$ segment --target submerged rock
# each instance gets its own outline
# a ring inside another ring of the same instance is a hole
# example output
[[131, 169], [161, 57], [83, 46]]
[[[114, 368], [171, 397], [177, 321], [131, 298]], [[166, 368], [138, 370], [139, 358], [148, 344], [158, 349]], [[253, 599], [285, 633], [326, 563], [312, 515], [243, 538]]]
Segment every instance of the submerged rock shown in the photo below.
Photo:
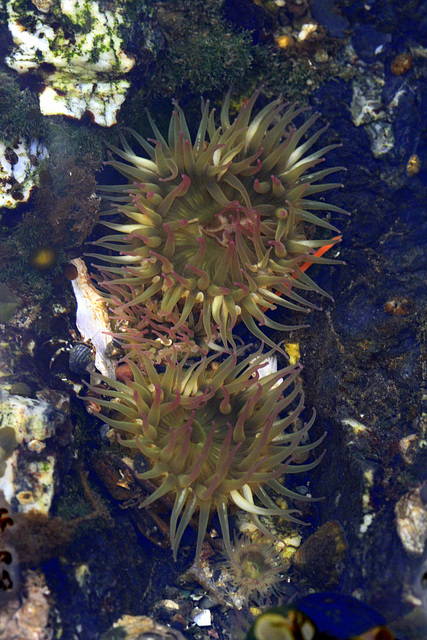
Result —
[[36, 179], [38, 161], [42, 160], [48, 157], [48, 152], [45, 146], [36, 140], [32, 140], [29, 145], [25, 142], [21, 140], [17, 140], [13, 147], [0, 140], [0, 207], [15, 208], [17, 204], [28, 201]]
[[43, 575], [40, 571], [29, 571], [25, 579], [24, 590], [25, 594], [22, 599], [17, 596], [7, 601], [0, 611], [0, 634], [3, 640], [13, 640], [17, 638], [21, 640], [51, 640], [53, 636], [53, 630], [49, 622], [50, 605], [49, 596], [50, 592]]
[[63, 0], [52, 5], [49, 12], [38, 11], [35, 5], [26, 5], [16, 0], [7, 2], [8, 24], [14, 43], [13, 51], [6, 59], [6, 63], [19, 73], [36, 72], [42, 75], [45, 86], [39, 97], [42, 115], [65, 115], [79, 119], [87, 112], [97, 124], [108, 127], [116, 123], [116, 116], [130, 85], [122, 76], [133, 68], [135, 61], [123, 51], [119, 29], [124, 23], [123, 11], [117, 7], [113, 10], [96, 2], [87, 3], [82, 0]]
[[125, 615], [114, 623], [110, 631], [103, 635], [103, 640], [111, 640], [116, 637], [126, 638], [128, 640], [138, 640], [144, 638], [152, 638], [168, 640], [186, 640], [180, 631], [156, 622], [151, 618], [147, 616], [135, 616]]
[[[4, 466], [0, 484], [0, 489], [4, 494], [6, 500], [17, 512], [37, 511], [44, 514], [48, 514], [54, 494], [55, 455], [51, 452], [47, 442], [65, 425], [69, 411], [69, 399], [62, 394], [55, 393], [56, 404], [44, 399], [32, 399], [10, 394], [4, 388], [0, 388], [0, 412], [2, 428], [1, 433], [8, 436], [6, 446], [2, 444], [4, 451], [1, 456]], [[14, 443], [11, 447], [10, 429], [14, 431]]]
[[3, 283], [0, 283], [0, 322], [3, 323], [9, 321], [13, 316], [16, 310], [20, 304], [21, 300], [8, 286]]

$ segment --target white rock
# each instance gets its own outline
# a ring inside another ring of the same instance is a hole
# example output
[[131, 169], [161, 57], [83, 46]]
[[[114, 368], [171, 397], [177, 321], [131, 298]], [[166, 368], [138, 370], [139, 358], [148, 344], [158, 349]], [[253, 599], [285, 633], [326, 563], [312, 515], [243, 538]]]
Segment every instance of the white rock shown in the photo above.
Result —
[[[55, 412], [55, 407], [45, 400], [28, 398], [10, 394], [4, 389], [0, 387], [0, 403], [1, 427], [11, 427], [15, 430], [16, 447], [11, 456], [7, 458], [5, 471], [0, 480], [0, 491], [4, 494], [6, 501], [10, 504], [13, 498], [17, 499], [19, 505], [18, 509], [21, 513], [33, 510], [44, 514], [48, 514], [54, 494], [54, 482], [55, 460], [54, 456], [46, 454], [45, 441], [55, 436], [56, 430], [62, 426], [66, 417], [64, 412]], [[38, 455], [32, 462], [22, 462], [22, 456], [28, 457], [28, 450]]]
[[0, 388], [1, 427], [14, 427], [17, 444], [23, 444], [27, 445], [35, 440], [42, 442], [47, 439], [52, 437], [55, 432], [55, 423], [49, 418], [52, 411], [51, 405], [47, 401], [33, 399], [17, 395], [13, 395]]
[[[124, 53], [118, 27], [124, 24], [124, 9], [116, 6], [112, 11], [113, 4], [104, 7], [95, 1], [89, 3], [84, 0], [61, 0], [51, 8], [60, 23], [62, 16], [66, 17], [67, 29], [60, 26], [54, 29], [49, 25], [50, 17], [37, 11], [36, 7], [23, 6], [19, 0], [9, 0], [7, 4], [8, 25], [15, 47], [5, 62], [19, 73], [25, 73], [36, 69], [44, 62], [43, 74], [47, 87], [40, 97], [40, 107], [43, 115], [65, 115], [79, 119], [87, 111], [91, 112], [96, 123], [106, 127], [116, 123], [116, 115], [125, 98], [129, 83], [121, 77], [133, 68], [135, 61]], [[24, 25], [30, 13], [33, 20], [30, 32]], [[53, 66], [50, 74], [46, 69], [46, 65]], [[71, 24], [76, 27], [73, 32]]]
[[[38, 161], [48, 157], [48, 152], [46, 148], [36, 140], [32, 140], [29, 147], [24, 141], [18, 141], [13, 147], [7, 146], [4, 142], [0, 140], [0, 207], [14, 208], [17, 204], [28, 201], [32, 189], [35, 183], [35, 179], [37, 174], [37, 168], [34, 159]], [[17, 158], [17, 162], [13, 164], [10, 162], [11, 154], [16, 154]]]
[[197, 609], [197, 613], [193, 616], [193, 619], [196, 625], [200, 627], [204, 627], [209, 626], [212, 624], [212, 620], [211, 611], [208, 609], [201, 610]]
[[[352, 121], [357, 126], [365, 125], [366, 131], [370, 139], [372, 154], [379, 159], [393, 149], [395, 143], [392, 122], [394, 118], [393, 108], [395, 107], [394, 101], [389, 105], [383, 105], [382, 96], [385, 79], [384, 71], [380, 70], [376, 75], [365, 73], [354, 79], [353, 84], [353, 94], [351, 106]], [[395, 97], [398, 103], [403, 93], [399, 91]]]
[[311, 23], [307, 23], [302, 25], [301, 31], [299, 32], [297, 37], [300, 42], [304, 41], [305, 40], [312, 34], [317, 31], [317, 24]]
[[117, 122], [117, 114], [121, 105], [125, 99], [129, 84], [126, 80], [119, 80], [115, 82], [91, 82], [69, 83], [67, 78], [64, 84], [64, 77], [57, 74], [58, 81], [56, 85], [48, 86], [39, 96], [41, 115], [64, 115], [78, 119], [82, 117], [85, 112], [90, 112], [93, 116], [94, 122], [103, 126], [109, 127]]
[[371, 123], [385, 118], [385, 112], [382, 103], [382, 93], [385, 82], [383, 74], [377, 76], [371, 75], [366, 75], [356, 78], [353, 82], [353, 92], [351, 108], [352, 121], [356, 127], [365, 124]]

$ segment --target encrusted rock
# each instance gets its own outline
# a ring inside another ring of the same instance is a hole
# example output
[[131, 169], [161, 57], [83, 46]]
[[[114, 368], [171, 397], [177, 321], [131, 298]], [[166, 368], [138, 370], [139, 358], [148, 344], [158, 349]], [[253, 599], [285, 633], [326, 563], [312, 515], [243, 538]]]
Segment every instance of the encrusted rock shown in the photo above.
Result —
[[154, 638], [169, 640], [185, 640], [180, 631], [155, 622], [153, 619], [146, 616], [135, 616], [125, 615], [113, 624], [113, 629], [124, 635], [120, 636], [128, 640], [140, 640]]
[[96, 123], [107, 127], [115, 124], [117, 113], [125, 98], [130, 83], [121, 77], [133, 68], [135, 61], [123, 52], [119, 29], [124, 23], [123, 10], [117, 7], [113, 11], [113, 5], [81, 0], [62, 0], [50, 5], [48, 14], [45, 7], [48, 3], [42, 2], [31, 8], [17, 0], [7, 1], [8, 25], [15, 47], [5, 62], [19, 73], [37, 71], [42, 74], [46, 87], [40, 95], [40, 108], [43, 115], [65, 115], [79, 119], [88, 111]]
[[423, 483], [422, 485], [404, 495], [397, 503], [395, 508], [397, 531], [403, 545], [406, 551], [411, 554], [421, 555], [424, 550], [425, 544], [427, 540], [427, 483]]
[[0, 207], [4, 207], [13, 208], [21, 202], [25, 202], [29, 199], [31, 191], [35, 183], [35, 177], [37, 173], [37, 163], [48, 156], [47, 149], [36, 140], [31, 141], [29, 146], [23, 141], [18, 140], [14, 145], [13, 148], [0, 140]]
[[49, 613], [50, 609], [49, 596], [49, 589], [42, 573], [38, 571], [28, 571], [26, 576], [24, 588], [25, 594], [22, 599], [17, 597], [7, 601], [5, 605], [0, 611], [0, 635], [3, 640], [49, 640], [53, 637], [53, 630], [49, 624]]
[[3, 475], [0, 479], [0, 488], [9, 504], [14, 501], [18, 511], [23, 512], [34, 510], [44, 514], [48, 514], [54, 494], [54, 485], [53, 476], [55, 468], [55, 456], [49, 453], [46, 442], [55, 435], [65, 424], [69, 410], [69, 403], [65, 396], [58, 393], [60, 409], [54, 404], [43, 399], [32, 399], [10, 394], [4, 388], [0, 388], [0, 416], [2, 428], [8, 427], [14, 429], [15, 434], [16, 446], [12, 454], [7, 457]]
[[55, 0], [31, 0], [32, 2], [41, 13], [49, 13], [49, 12], [54, 4]]

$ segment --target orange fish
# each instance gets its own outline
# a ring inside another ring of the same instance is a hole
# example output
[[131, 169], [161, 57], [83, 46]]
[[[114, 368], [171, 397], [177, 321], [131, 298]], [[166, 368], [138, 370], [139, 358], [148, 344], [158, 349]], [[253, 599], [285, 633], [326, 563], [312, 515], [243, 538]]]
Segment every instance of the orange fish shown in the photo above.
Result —
[[[324, 245], [317, 250], [313, 255], [315, 257], [321, 257], [330, 249], [336, 244], [341, 241], [343, 235], [339, 235], [333, 238], [332, 237], [330, 244]], [[312, 261], [306, 261], [299, 267], [303, 272], [305, 271], [313, 264]], [[262, 307], [262, 311], [265, 312], [269, 307]], [[281, 292], [275, 291], [276, 295], [281, 296]], [[293, 276], [294, 278], [297, 276]]]
[[[323, 255], [336, 244], [341, 241], [342, 237], [342, 234], [331, 239], [331, 243], [327, 245], [325, 245], [319, 248], [319, 249], [312, 255], [316, 257], [320, 257]], [[313, 262], [307, 261], [300, 266], [301, 271], [306, 271], [308, 268], [312, 263]]]

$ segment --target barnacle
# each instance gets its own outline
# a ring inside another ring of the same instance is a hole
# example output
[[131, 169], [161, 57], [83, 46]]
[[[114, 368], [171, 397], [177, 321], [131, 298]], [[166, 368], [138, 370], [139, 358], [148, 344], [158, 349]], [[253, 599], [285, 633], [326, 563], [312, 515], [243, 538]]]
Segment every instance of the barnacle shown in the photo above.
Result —
[[[331, 240], [307, 238], [306, 224], [337, 230], [317, 213], [343, 210], [311, 197], [339, 185], [320, 181], [341, 168], [336, 167], [310, 172], [323, 158], [324, 154], [338, 145], [332, 144], [320, 150], [310, 151], [326, 128], [319, 129], [306, 139], [306, 134], [320, 116], [314, 113], [297, 128], [293, 122], [305, 112], [305, 108], [285, 104], [280, 98], [268, 104], [253, 118], [252, 112], [259, 90], [249, 99], [231, 123], [229, 115], [229, 95], [225, 98], [218, 127], [215, 123], [215, 114], [207, 102], [203, 105], [201, 120], [193, 142], [182, 108], [175, 102], [167, 142], [150, 117], [155, 139], [147, 141], [135, 132], [131, 132], [149, 158], [139, 156], [123, 137], [122, 148], [112, 147], [113, 152], [124, 161], [114, 159], [109, 163], [129, 180], [128, 184], [103, 187], [114, 207], [104, 214], [103, 224], [114, 232], [95, 242], [104, 252], [89, 254], [108, 263], [100, 268], [105, 277], [103, 285], [114, 313], [125, 316], [132, 327], [129, 310], [154, 298], [158, 299], [159, 321], [175, 311], [179, 317], [175, 329], [188, 325], [195, 336], [203, 334], [208, 345], [219, 335], [224, 345], [235, 346], [231, 331], [240, 318], [253, 334], [275, 347], [255, 323], [281, 330], [293, 328], [273, 320], [263, 312], [279, 306], [305, 312], [316, 306], [304, 299], [300, 292], [320, 289], [299, 267], [306, 262], [331, 262], [312, 254]], [[117, 221], [110, 221], [117, 213], [122, 217]], [[134, 325], [139, 316], [134, 313]]]
[[141, 504], [143, 508], [169, 493], [174, 500], [170, 521], [170, 538], [175, 558], [183, 534], [193, 516], [198, 513], [198, 532], [196, 554], [198, 559], [211, 512], [217, 510], [227, 553], [232, 555], [228, 523], [228, 505], [233, 504], [247, 511], [257, 528], [265, 534], [271, 535], [258, 518], [262, 515], [278, 515], [293, 521], [298, 521], [289, 510], [280, 510], [265, 490], [269, 488], [286, 497], [302, 498], [282, 485], [278, 478], [284, 474], [310, 470], [318, 461], [302, 464], [293, 464], [293, 457], [299, 453], [312, 450], [320, 441], [304, 444], [300, 443], [314, 422], [314, 416], [308, 423], [297, 427], [296, 422], [304, 406], [304, 398], [299, 377], [300, 366], [290, 366], [262, 377], [260, 371], [266, 362], [266, 355], [260, 352], [242, 359], [238, 351], [220, 362], [217, 356], [204, 357], [190, 366], [176, 358], [168, 358], [164, 373], [157, 371], [147, 353], [140, 351], [140, 369], [132, 360], [128, 361], [133, 379], [125, 378], [125, 383], [98, 376], [110, 386], [96, 402], [107, 410], [102, 415], [102, 420], [118, 431], [121, 444], [140, 452], [146, 457], [149, 467], [139, 478], [153, 481], [158, 488]]

